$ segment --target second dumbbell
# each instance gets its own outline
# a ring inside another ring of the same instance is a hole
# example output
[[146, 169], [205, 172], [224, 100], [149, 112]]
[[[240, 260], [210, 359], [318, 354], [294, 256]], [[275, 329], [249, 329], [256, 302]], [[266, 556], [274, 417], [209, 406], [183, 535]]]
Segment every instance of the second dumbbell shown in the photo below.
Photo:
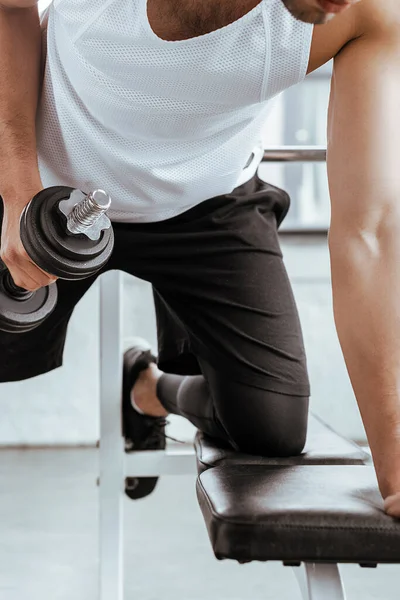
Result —
[[29, 331], [39, 326], [53, 311], [57, 302], [57, 288], [56, 283], [33, 292], [31, 292], [15, 285], [10, 273], [2, 261], [0, 259], [0, 331], [12, 333], [21, 333]]

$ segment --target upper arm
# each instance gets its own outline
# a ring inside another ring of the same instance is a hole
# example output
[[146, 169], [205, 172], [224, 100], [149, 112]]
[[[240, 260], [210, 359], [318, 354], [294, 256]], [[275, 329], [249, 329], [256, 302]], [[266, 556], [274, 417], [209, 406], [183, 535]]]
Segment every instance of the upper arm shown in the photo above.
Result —
[[38, 0], [0, 0], [0, 9], [7, 9], [26, 8], [30, 8], [35, 6], [38, 4]]
[[327, 162], [332, 211], [331, 233], [350, 232], [356, 235], [365, 231], [374, 236], [390, 227], [400, 228], [400, 165], [398, 159], [398, 141], [400, 135], [400, 15], [396, 0], [362, 0], [358, 6], [358, 37], [350, 41], [335, 57], [328, 117], [328, 147]]

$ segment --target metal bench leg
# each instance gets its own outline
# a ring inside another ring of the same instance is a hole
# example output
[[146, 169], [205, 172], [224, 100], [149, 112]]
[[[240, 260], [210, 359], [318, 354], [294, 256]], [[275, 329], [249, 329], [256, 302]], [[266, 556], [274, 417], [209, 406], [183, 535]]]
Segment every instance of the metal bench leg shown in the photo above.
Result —
[[122, 381], [122, 346], [121, 323], [122, 303], [121, 299], [122, 275], [116, 271], [112, 271], [100, 277], [100, 444], [100, 468], [99, 499], [100, 521], [99, 528], [100, 560], [100, 600], [123, 600], [123, 529], [124, 443], [122, 435], [121, 401]]
[[337, 563], [335, 564], [303, 563], [301, 567], [294, 567], [294, 571], [302, 593], [303, 600], [346, 600], [346, 596]]

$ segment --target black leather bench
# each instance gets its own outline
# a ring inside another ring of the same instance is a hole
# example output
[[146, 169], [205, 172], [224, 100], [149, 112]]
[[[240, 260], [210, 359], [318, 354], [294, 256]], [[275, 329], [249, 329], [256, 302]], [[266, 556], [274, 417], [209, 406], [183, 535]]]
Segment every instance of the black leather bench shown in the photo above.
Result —
[[357, 445], [340, 435], [314, 415], [310, 414], [308, 424], [307, 441], [303, 453], [299, 456], [284, 458], [268, 458], [238, 453], [232, 450], [228, 445], [214, 439], [199, 431], [195, 439], [195, 448], [199, 474], [211, 467], [221, 466], [226, 464], [233, 465], [291, 465], [346, 464], [357, 464], [362, 465], [369, 461], [370, 456]]
[[286, 566], [303, 567], [295, 570], [305, 599], [345, 599], [337, 563], [357, 563], [364, 567], [375, 566], [379, 563], [400, 563], [400, 522], [385, 514], [373, 467], [366, 465], [370, 456], [311, 415], [308, 440], [305, 451], [301, 456], [288, 459], [275, 459], [249, 456], [232, 452], [229, 448], [199, 433], [195, 443], [199, 471], [197, 494], [215, 556], [219, 559], [232, 559], [243, 563], [253, 561], [282, 561]]

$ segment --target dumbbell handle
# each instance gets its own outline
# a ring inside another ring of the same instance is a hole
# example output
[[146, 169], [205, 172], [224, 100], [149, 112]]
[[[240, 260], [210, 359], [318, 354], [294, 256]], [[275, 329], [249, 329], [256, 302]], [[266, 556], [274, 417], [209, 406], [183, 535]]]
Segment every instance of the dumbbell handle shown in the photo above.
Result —
[[19, 300], [26, 300], [33, 295], [33, 293], [21, 287], [16, 285], [13, 280], [10, 272], [3, 261], [0, 258], [0, 276], [2, 280], [2, 286], [4, 290], [8, 295], [14, 299]]

